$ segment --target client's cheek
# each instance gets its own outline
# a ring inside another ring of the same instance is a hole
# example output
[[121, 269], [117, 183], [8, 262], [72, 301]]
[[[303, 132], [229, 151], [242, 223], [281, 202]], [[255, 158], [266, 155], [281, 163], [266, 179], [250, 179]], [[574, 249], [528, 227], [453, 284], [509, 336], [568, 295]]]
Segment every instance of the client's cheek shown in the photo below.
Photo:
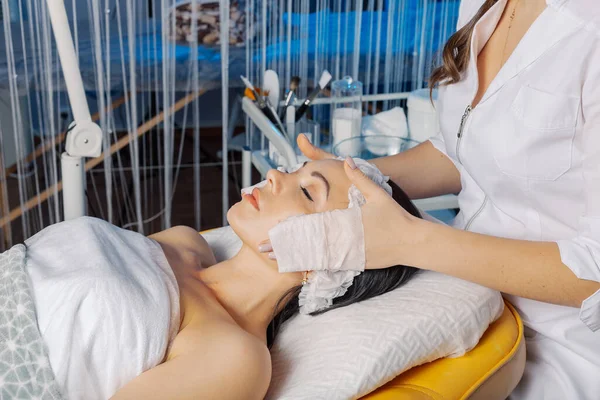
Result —
[[232, 208], [228, 214], [228, 220], [232, 228], [244, 243], [254, 248], [261, 242], [268, 239], [268, 231], [276, 225], [276, 221], [269, 217], [252, 213], [244, 212], [247, 211], [241, 208], [235, 210]]
[[301, 215], [309, 214], [313, 212], [307, 205], [303, 205], [301, 201], [290, 201], [285, 204], [278, 205], [278, 207], [273, 207], [270, 211], [269, 216], [272, 221], [276, 224], [290, 217]]

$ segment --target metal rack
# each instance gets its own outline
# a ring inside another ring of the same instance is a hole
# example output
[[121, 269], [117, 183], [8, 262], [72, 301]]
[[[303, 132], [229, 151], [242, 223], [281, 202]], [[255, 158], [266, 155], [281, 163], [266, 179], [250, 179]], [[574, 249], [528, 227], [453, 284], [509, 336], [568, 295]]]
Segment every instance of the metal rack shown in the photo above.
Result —
[[[291, 166], [308, 159], [303, 156], [297, 156], [294, 149], [285, 137], [261, 111], [251, 99], [244, 97], [242, 101], [242, 109], [276, 149], [285, 161], [286, 166]], [[268, 170], [278, 167], [270, 158], [267, 150], [252, 150], [246, 147], [243, 152], [242, 165], [242, 183], [244, 187], [251, 186], [251, 169], [253, 165], [264, 178]], [[427, 211], [453, 209], [458, 208], [458, 199], [456, 195], [444, 195], [431, 198], [417, 200], [413, 202], [422, 210]], [[404, 99], [408, 97], [408, 93], [397, 93], [391, 94], [363, 96], [362, 100], [366, 102], [373, 101]], [[325, 98], [315, 100], [314, 104], [330, 104], [333, 100]]]

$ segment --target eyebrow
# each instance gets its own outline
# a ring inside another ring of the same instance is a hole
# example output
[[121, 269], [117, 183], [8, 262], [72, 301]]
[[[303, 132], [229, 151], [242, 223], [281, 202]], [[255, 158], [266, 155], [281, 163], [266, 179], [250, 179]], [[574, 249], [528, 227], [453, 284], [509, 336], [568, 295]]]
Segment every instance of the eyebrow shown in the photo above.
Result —
[[326, 188], [327, 198], [329, 197], [330, 187], [330, 185], [328, 181], [320, 172], [314, 171], [311, 174], [311, 176], [321, 179], [325, 184]]

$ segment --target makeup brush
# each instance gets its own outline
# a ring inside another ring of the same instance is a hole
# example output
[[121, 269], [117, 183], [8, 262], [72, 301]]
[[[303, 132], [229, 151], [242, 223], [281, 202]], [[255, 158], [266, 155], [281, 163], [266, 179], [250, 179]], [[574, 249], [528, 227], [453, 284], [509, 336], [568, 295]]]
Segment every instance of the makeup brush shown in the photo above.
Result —
[[300, 120], [306, 112], [311, 104], [321, 91], [328, 85], [332, 78], [332, 76], [326, 69], [322, 74], [319, 80], [318, 84], [304, 101], [300, 107], [296, 111], [296, 122]]
[[286, 135], [285, 128], [276, 114], [273, 110], [268, 104], [264, 97], [258, 93], [261, 90], [257, 90], [247, 78], [243, 76], [240, 76], [247, 89], [249, 89], [256, 99], [257, 106], [263, 113], [281, 132], [285, 137]]
[[[260, 105], [261, 101], [264, 105], [264, 99], [258, 93], [254, 86], [246, 77], [242, 76], [240, 76], [240, 77], [245, 85], [246, 86], [246, 90], [249, 90], [252, 94], [256, 102], [259, 103], [259, 108], [263, 108]], [[251, 98], [253, 97], [247, 96]]]
[[244, 96], [249, 98], [254, 101], [256, 101], [257, 100], [254, 94], [256, 92], [248, 88], [245, 88], [244, 92]]
[[290, 83], [290, 87], [286, 96], [284, 107], [285, 107], [289, 106], [294, 95], [301, 82], [301, 78], [297, 76], [293, 76]]
[[[278, 74], [273, 70], [266, 70], [263, 77], [263, 89], [265, 96], [266, 100], [266, 104], [275, 120], [273, 122], [277, 125], [282, 132], [286, 137], [286, 131], [282, 122], [277, 113], [279, 107], [280, 87]], [[287, 136], [288, 140], [291, 139]]]
[[263, 77], [263, 90], [268, 93], [266, 96], [271, 107], [276, 111], [279, 107], [280, 87], [278, 74], [272, 70], [266, 70]]
[[293, 76], [291, 79], [290, 86], [288, 90], [284, 101], [284, 105], [280, 115], [280, 119], [286, 119], [287, 107], [293, 103], [296, 97], [295, 93], [301, 81], [301, 78], [297, 76]]

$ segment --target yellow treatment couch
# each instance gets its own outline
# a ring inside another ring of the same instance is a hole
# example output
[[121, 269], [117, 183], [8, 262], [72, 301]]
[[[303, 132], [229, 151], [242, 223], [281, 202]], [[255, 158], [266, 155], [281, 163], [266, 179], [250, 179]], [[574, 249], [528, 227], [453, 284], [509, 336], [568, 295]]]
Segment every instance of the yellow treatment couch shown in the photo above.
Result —
[[416, 367], [402, 374], [382, 387], [362, 398], [361, 400], [389, 400], [393, 399], [412, 400], [488, 400], [505, 399], [516, 386], [522, 376], [525, 365], [525, 345], [522, 322], [516, 311], [509, 303], [505, 302], [506, 306], [502, 316], [488, 328], [476, 347], [460, 358], [446, 358]]

